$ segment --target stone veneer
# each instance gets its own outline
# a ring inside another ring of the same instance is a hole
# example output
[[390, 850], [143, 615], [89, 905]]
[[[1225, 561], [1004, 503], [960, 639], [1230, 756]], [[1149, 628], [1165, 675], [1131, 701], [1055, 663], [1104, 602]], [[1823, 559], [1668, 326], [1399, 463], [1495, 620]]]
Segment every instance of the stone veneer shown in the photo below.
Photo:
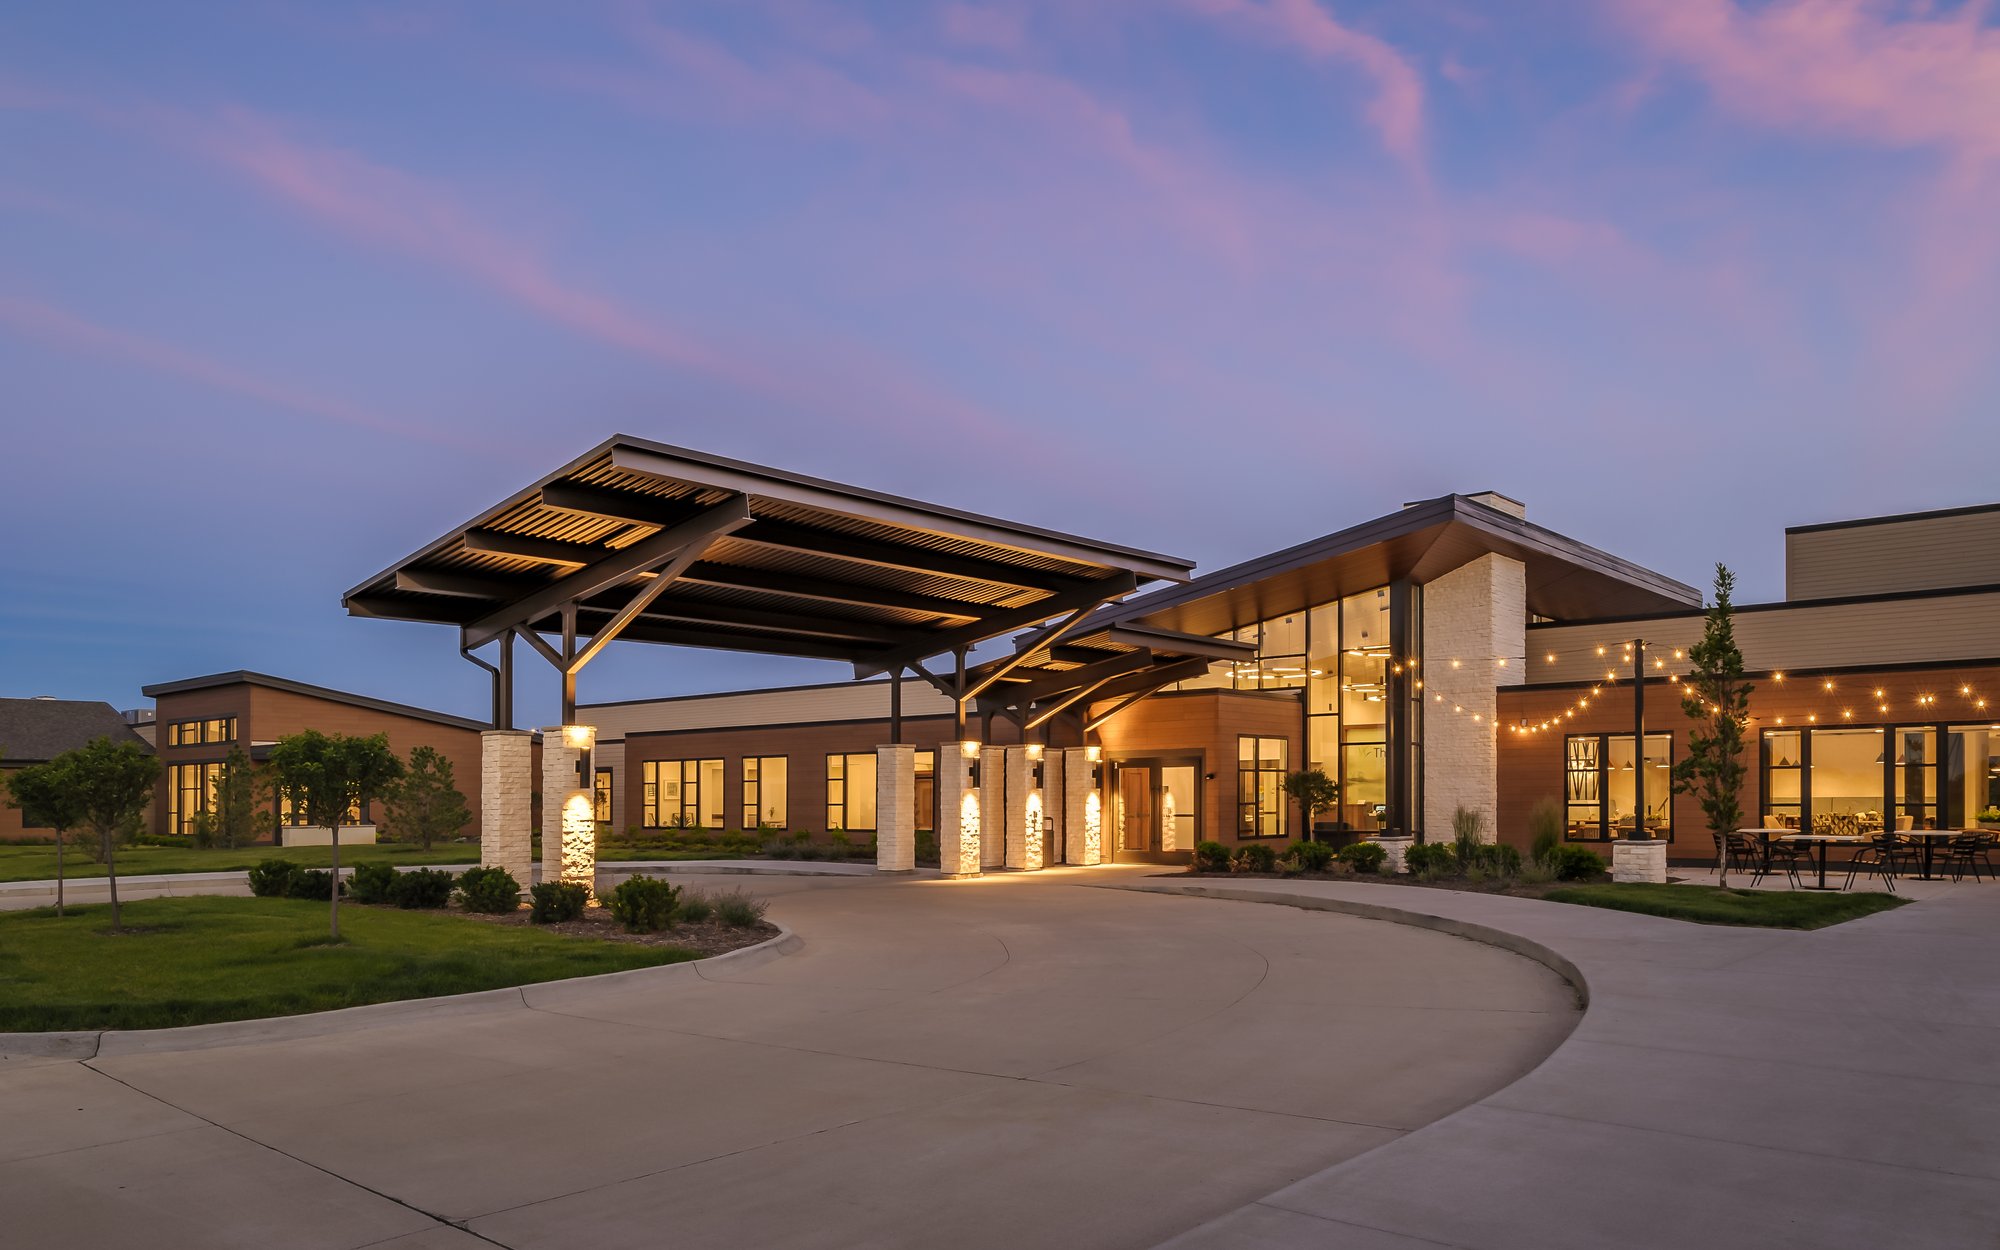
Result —
[[1101, 753], [1096, 748], [1074, 747], [1061, 750], [1062, 772], [1062, 828], [1064, 835], [1064, 861], [1073, 865], [1093, 866], [1102, 862], [1103, 828], [1102, 798], [1092, 783], [1092, 774], [1098, 762], [1093, 757]]
[[1614, 882], [1635, 882], [1665, 884], [1667, 880], [1667, 842], [1663, 839], [1651, 840], [1621, 840], [1613, 842], [1612, 865], [1612, 878]]
[[[579, 794], [590, 796], [589, 786], [578, 779], [590, 777], [590, 749], [571, 746], [561, 726], [543, 729], [543, 813], [541, 881], [577, 882], [594, 891], [595, 867], [594, 806], [587, 837], [581, 823], [569, 821], [570, 797]], [[579, 775], [579, 760], [583, 770]]]
[[[978, 752], [977, 744], [947, 741], [937, 744], [935, 784], [937, 788], [940, 860], [940, 872], [947, 877], [967, 877], [980, 875], [981, 867], [981, 795], [970, 784], [970, 763]], [[972, 747], [973, 757], [966, 754], [966, 747]]]
[[1004, 866], [1011, 869], [1034, 870], [1044, 867], [1044, 839], [1042, 791], [1036, 786], [1033, 775], [1036, 758], [1044, 749], [1033, 745], [1015, 745], [1004, 747], [1005, 801], [1005, 833]]
[[1500, 686], [1520, 685], [1525, 679], [1527, 610], [1524, 563], [1490, 553], [1427, 583], [1423, 589], [1423, 830], [1432, 842], [1452, 837], [1454, 812], [1460, 805], [1483, 814], [1483, 838], [1490, 843], [1497, 835], [1497, 693]]
[[534, 784], [531, 734], [527, 730], [482, 730], [481, 737], [480, 864], [504, 868], [525, 889], [533, 882], [533, 862], [531, 816]]
[[876, 865], [879, 872], [906, 873], [915, 870], [915, 746], [895, 744], [878, 746], [877, 751], [876, 839], [877, 846]]
[[981, 843], [981, 863], [984, 870], [1005, 866], [1005, 747], [988, 745], [980, 748], [980, 784], [978, 788], [982, 834]]

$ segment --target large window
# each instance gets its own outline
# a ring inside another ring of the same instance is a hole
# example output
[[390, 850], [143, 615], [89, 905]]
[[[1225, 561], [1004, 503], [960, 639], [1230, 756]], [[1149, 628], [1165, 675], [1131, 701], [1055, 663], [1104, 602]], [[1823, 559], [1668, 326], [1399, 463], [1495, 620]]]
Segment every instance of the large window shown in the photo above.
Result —
[[915, 754], [915, 810], [916, 828], [923, 831], [934, 831], [936, 827], [936, 770], [937, 752], [933, 750], [917, 750]]
[[593, 794], [594, 820], [600, 824], [609, 824], [613, 819], [613, 770], [608, 768], [599, 768], [594, 770], [593, 779]]
[[724, 798], [723, 761], [719, 759], [689, 759], [682, 760], [646, 761], [641, 764], [643, 821], [645, 827], [722, 827]]
[[748, 831], [760, 827], [783, 828], [788, 824], [787, 806], [788, 756], [766, 756], [762, 757], [745, 757], [742, 762], [743, 781], [742, 786], [743, 828]]
[[[1569, 735], [1565, 740], [1565, 770], [1564, 785], [1567, 836], [1574, 840], [1602, 840], [1629, 835], [1639, 826], [1655, 837], [1672, 838], [1671, 734], [1647, 734], [1643, 761], [1636, 757], [1633, 734]], [[1643, 812], [1638, 811], [1643, 776]]]
[[168, 831], [175, 834], [192, 834], [197, 814], [209, 811], [215, 787], [225, 767], [220, 763], [170, 765], [168, 771]]
[[1239, 738], [1238, 835], [1243, 838], [1284, 836], [1286, 807], [1283, 784], [1286, 768], [1286, 740], [1282, 738], [1245, 736]]
[[220, 717], [204, 720], [193, 720], [173, 722], [167, 726], [167, 746], [187, 746], [233, 742], [237, 737], [235, 717]]
[[826, 768], [826, 805], [828, 830], [871, 832], [876, 828], [876, 793], [877, 757], [874, 753], [828, 754]]
[[1805, 827], [1822, 834], [1863, 835], [1888, 829], [1956, 828], [1967, 826], [2000, 800], [1999, 730], [1990, 725], [1909, 725], [1771, 730], [1761, 735], [1762, 817], [1773, 826]]
[[[279, 823], [287, 827], [305, 827], [311, 823], [303, 805], [295, 804], [290, 794], [281, 791], [279, 798]], [[356, 802], [351, 804], [342, 819], [344, 824], [362, 824], [363, 815], [360, 805]]]

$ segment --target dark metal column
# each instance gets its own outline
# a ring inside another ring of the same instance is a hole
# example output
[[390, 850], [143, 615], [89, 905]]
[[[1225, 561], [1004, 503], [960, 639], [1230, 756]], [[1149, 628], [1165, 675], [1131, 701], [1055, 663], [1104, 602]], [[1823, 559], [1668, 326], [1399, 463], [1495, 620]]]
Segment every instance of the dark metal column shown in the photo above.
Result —
[[890, 744], [900, 744], [902, 740], [902, 688], [903, 668], [899, 665], [890, 674]]
[[498, 665], [498, 705], [496, 717], [496, 728], [513, 729], [515, 725], [513, 701], [514, 691], [513, 656], [514, 634], [510, 632], [502, 636], [499, 646]]
[[1644, 639], [1634, 639], [1632, 645], [1633, 654], [1634, 720], [1635, 733], [1634, 788], [1635, 812], [1633, 831], [1628, 835], [1632, 840], [1643, 840], [1647, 836], [1644, 822], [1646, 815], [1646, 772], [1644, 691], [1645, 671]]
[[1420, 823], [1420, 815], [1415, 809], [1415, 711], [1411, 705], [1418, 673], [1419, 645], [1414, 614], [1414, 586], [1405, 579], [1389, 584], [1389, 661], [1386, 674], [1385, 831], [1398, 834], [1413, 832]]

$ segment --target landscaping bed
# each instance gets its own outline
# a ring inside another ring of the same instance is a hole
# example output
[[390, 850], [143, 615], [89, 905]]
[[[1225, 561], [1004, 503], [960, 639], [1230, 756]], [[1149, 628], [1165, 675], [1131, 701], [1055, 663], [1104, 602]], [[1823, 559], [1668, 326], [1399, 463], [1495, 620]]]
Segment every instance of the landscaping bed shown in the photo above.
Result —
[[[713, 918], [699, 922], [677, 921], [673, 928], [654, 932], [629, 932], [602, 906], [587, 908], [580, 919], [532, 925], [537, 930], [579, 938], [687, 950], [705, 958], [753, 945], [779, 935], [780, 929], [764, 920], [747, 927], [736, 927]], [[526, 907], [517, 911], [503, 914], [458, 913], [470, 919], [509, 927], [526, 927], [532, 923]]]
[[1704, 924], [1812, 930], [1900, 907], [1909, 901], [1883, 892], [1816, 892], [1736, 889], [1689, 884], [1619, 883], [1553, 887], [1540, 895], [1553, 901], [1614, 909]]
[[[328, 867], [331, 861], [331, 848], [323, 846], [278, 847], [265, 843], [230, 849], [148, 845], [120, 847], [115, 856], [119, 877], [245, 870], [272, 856], [281, 856], [307, 867]], [[477, 842], [436, 843], [428, 852], [418, 845], [397, 843], [341, 844], [340, 858], [343, 868], [378, 862], [409, 865], [478, 863], [480, 851]], [[56, 877], [56, 847], [52, 844], [17, 843], [0, 845], [0, 882], [52, 880]], [[64, 855], [64, 876], [71, 880], [102, 879], [106, 869], [71, 846]]]

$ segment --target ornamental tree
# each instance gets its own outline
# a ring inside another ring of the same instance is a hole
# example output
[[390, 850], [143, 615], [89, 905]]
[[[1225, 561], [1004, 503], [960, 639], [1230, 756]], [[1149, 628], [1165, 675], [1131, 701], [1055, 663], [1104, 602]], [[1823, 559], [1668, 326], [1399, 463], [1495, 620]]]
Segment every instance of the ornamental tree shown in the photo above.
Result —
[[1672, 768], [1673, 791], [1697, 796], [1716, 845], [1719, 880], [1726, 883], [1727, 835], [1742, 826], [1741, 792], [1749, 767], [1744, 763], [1750, 696], [1754, 688], [1744, 677], [1743, 657], [1733, 635], [1733, 574], [1721, 563], [1716, 564], [1714, 593], [1701, 640], [1688, 652], [1692, 668], [1684, 681], [1683, 710], [1692, 723], [1686, 755]]
[[55, 762], [62, 764], [62, 780], [73, 788], [81, 823], [97, 835], [107, 872], [114, 932], [122, 930], [115, 861], [115, 844], [120, 834], [140, 819], [152, 798], [161, 765], [139, 742], [131, 741], [113, 744], [108, 737], [99, 737], [86, 746], [58, 756]]
[[19, 768], [10, 777], [0, 773], [0, 782], [10, 793], [9, 804], [21, 811], [24, 826], [46, 827], [55, 830], [58, 917], [65, 915], [65, 845], [69, 831], [83, 823], [83, 813], [79, 794], [67, 775], [67, 765], [58, 759]]
[[1290, 773], [1284, 780], [1283, 787], [1287, 795], [1298, 802], [1303, 811], [1306, 825], [1306, 840], [1311, 841], [1315, 813], [1332, 809], [1338, 800], [1339, 785], [1327, 776], [1323, 770], [1315, 768]]
[[340, 896], [339, 831], [351, 813], [358, 812], [383, 793], [402, 773], [401, 763], [390, 750], [385, 733], [368, 736], [326, 735], [314, 729], [280, 738], [272, 751], [270, 760], [279, 790], [309, 823], [329, 829], [333, 885], [330, 895], [330, 936], [337, 940]]

